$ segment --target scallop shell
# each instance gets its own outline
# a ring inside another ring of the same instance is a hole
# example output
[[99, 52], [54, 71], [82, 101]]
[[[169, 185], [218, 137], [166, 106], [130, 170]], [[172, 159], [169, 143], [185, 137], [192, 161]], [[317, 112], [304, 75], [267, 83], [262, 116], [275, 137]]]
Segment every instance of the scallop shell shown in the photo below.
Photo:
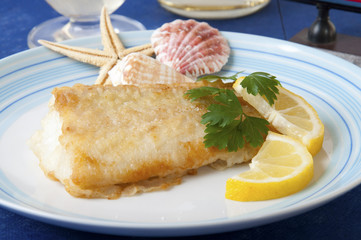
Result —
[[204, 22], [199, 22], [192, 20], [177, 20], [165, 24], [154, 31], [151, 37], [151, 43], [156, 55], [156, 59], [165, 64], [172, 67], [181, 73], [193, 78], [206, 74], [209, 74], [217, 72], [225, 65], [228, 60], [230, 52], [230, 48], [226, 39], [221, 35], [219, 31], [208, 24]]
[[120, 85], [129, 85], [152, 84], [169, 84], [189, 82], [194, 82], [194, 80], [178, 72], [174, 69], [164, 64], [153, 58], [143, 54], [139, 53], [132, 53], [126, 56], [113, 67], [108, 73], [109, 76], [106, 84], [111, 84], [115, 86]]

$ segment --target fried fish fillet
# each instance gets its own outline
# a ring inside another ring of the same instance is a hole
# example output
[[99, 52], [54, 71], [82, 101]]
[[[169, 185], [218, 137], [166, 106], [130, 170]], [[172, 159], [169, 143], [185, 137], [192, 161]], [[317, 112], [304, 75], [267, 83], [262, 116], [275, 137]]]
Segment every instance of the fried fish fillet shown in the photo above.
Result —
[[256, 154], [257, 149], [247, 146], [236, 152], [229, 152], [215, 148], [205, 148], [203, 141], [205, 126], [200, 123], [201, 117], [207, 110], [205, 102], [192, 102], [183, 96], [187, 90], [199, 86], [194, 83], [186, 83], [178, 86], [162, 84], [136, 86], [130, 85], [110, 86], [95, 85], [89, 86], [78, 84], [72, 87], [62, 87], [53, 89], [53, 98], [49, 103], [49, 112], [42, 122], [42, 130], [36, 132], [30, 141], [30, 147], [40, 160], [40, 166], [47, 176], [64, 184], [67, 191], [73, 196], [88, 198], [107, 198], [111, 199], [159, 189], [163, 189], [175, 184], [179, 184], [182, 176], [192, 172], [202, 166], [221, 161], [229, 165], [250, 160]]

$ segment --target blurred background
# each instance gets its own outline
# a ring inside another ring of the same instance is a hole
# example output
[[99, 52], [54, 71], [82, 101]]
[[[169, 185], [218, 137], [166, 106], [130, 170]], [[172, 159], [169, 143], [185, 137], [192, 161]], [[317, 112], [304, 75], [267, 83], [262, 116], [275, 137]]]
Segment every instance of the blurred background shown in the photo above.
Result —
[[[256, 13], [243, 17], [231, 19], [219, 20], [203, 20], [222, 31], [229, 31], [253, 34], [287, 40], [291, 39], [295, 35], [304, 29], [310, 27], [317, 17], [318, 13], [316, 6], [307, 4], [284, 0], [271, 0], [268, 5]], [[0, 13], [0, 58], [28, 49], [26, 37], [33, 27], [45, 21], [60, 15], [43, 0], [1, 0]], [[161, 7], [157, 0], [128, 0], [114, 13], [136, 19], [144, 25], [146, 29], [154, 29], [160, 27], [163, 23], [171, 21], [178, 18], [183, 19], [187, 18], [172, 13]], [[361, 14], [353, 12], [331, 9], [330, 12], [330, 18], [336, 28], [337, 33], [361, 37]], [[355, 47], [361, 48], [361, 44]]]

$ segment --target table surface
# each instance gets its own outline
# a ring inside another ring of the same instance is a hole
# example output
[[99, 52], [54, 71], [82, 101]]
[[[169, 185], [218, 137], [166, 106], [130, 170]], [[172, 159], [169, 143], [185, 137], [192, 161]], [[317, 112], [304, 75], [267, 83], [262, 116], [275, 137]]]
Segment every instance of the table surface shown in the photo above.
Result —
[[[254, 240], [279, 239], [360, 239], [361, 229], [361, 185], [335, 200], [323, 206], [303, 214], [281, 221], [266, 225], [244, 230], [220, 234], [179, 238], [182, 239], [250, 239]], [[222, 31], [230, 31], [253, 34], [287, 40], [303, 29], [309, 27], [317, 16], [316, 6], [283, 0], [272, 0], [268, 6], [255, 14], [240, 18], [225, 20], [208, 20], [207, 22]], [[44, 0], [1, 0], [0, 13], [0, 59], [24, 50], [28, 49], [26, 41], [27, 35], [32, 28], [46, 20], [60, 15], [50, 8]], [[0, 239], [134, 239], [129, 237], [112, 236], [78, 231], [55, 226], [45, 223], [36, 221], [19, 215], [0, 207]], [[137, 19], [148, 29], [154, 29], [159, 27], [164, 23], [181, 17], [168, 12], [161, 7], [156, 0], [128, 0], [115, 13]], [[330, 17], [335, 26], [338, 33], [361, 37], [361, 14], [331, 9]]]

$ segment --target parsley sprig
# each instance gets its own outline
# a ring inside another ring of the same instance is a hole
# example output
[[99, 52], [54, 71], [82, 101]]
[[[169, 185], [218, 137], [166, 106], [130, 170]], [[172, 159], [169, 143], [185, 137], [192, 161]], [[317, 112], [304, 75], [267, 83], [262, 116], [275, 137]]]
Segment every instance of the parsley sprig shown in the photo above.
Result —
[[[243, 88], [246, 88], [248, 93], [254, 95], [260, 94], [261, 96], [265, 96], [271, 106], [272, 106], [277, 98], [276, 94], [280, 93], [279, 92], [277, 86], [281, 86], [281, 84], [276, 78], [276, 77], [268, 73], [262, 72], [254, 72], [245, 77], [241, 84]], [[197, 81], [203, 81], [203, 80], [211, 82], [218, 80], [226, 80], [236, 81], [239, 74], [244, 71], [240, 71], [233, 75], [228, 77], [226, 76], [208, 75], [200, 77]]]
[[255, 96], [259, 94], [266, 97], [270, 105], [272, 106], [277, 98], [276, 94], [280, 93], [279, 92], [278, 88], [275, 86], [281, 86], [281, 84], [276, 78], [276, 77], [268, 73], [262, 72], [255, 72], [245, 77], [241, 83], [242, 87], [247, 89], [247, 92]]
[[[269, 122], [265, 119], [249, 116], [243, 111], [241, 104], [233, 90], [206, 86], [188, 90], [185, 95], [192, 101], [207, 97], [213, 99], [207, 108], [208, 112], [203, 115], [201, 123], [206, 125], [204, 140], [205, 147], [216, 147], [219, 149], [226, 149], [230, 152], [244, 147], [247, 141], [253, 147], [259, 146], [264, 142], [264, 137], [268, 132], [268, 128]], [[241, 82], [242, 86], [247, 88], [247, 92], [254, 95], [259, 94], [264, 95], [272, 106], [277, 97], [278, 89], [275, 87], [281, 83], [273, 76], [267, 73], [257, 72], [249, 75]], [[230, 79], [235, 81], [240, 72], [230, 77], [220, 77], [213, 75], [201, 80], [207, 80]]]

